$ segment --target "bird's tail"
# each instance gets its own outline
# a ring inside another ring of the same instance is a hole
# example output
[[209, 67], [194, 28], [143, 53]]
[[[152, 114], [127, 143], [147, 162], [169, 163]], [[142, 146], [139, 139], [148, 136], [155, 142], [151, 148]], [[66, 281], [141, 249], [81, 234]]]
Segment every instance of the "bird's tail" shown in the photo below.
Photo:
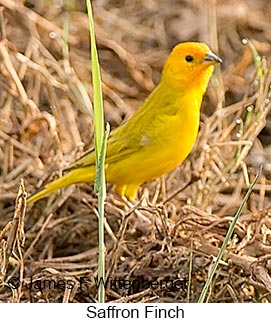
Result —
[[28, 205], [35, 202], [56, 191], [72, 184], [86, 182], [94, 182], [95, 178], [95, 167], [93, 166], [91, 167], [87, 167], [75, 169], [58, 179], [47, 184], [44, 189], [41, 190], [36, 193], [28, 198], [26, 204]]

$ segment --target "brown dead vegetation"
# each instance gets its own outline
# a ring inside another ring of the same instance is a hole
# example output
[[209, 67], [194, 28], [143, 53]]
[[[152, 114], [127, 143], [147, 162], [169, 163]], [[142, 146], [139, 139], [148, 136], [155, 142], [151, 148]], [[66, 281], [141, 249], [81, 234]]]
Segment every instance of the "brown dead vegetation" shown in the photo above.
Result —
[[[270, 298], [271, 247], [270, 174], [270, 82], [271, 3], [267, 0], [227, 1], [202, 1], [123, 0], [93, 0], [97, 38], [103, 83], [105, 117], [113, 129], [131, 115], [158, 82], [163, 64], [172, 46], [179, 42], [191, 40], [207, 42], [223, 59], [223, 65], [217, 68], [203, 103], [201, 128], [197, 143], [188, 159], [171, 173], [156, 181], [146, 184], [140, 189], [138, 202], [134, 204], [121, 200], [109, 186], [106, 207], [106, 271], [109, 284], [106, 290], [106, 300], [118, 302], [196, 302], [231, 221], [259, 167], [263, 164], [263, 171], [236, 226], [233, 238], [218, 269], [208, 298], [208, 302], [268, 302]], [[94, 279], [97, 275], [97, 202], [92, 185], [84, 184], [70, 187], [25, 209], [25, 195], [35, 191], [51, 178], [61, 174], [61, 170], [92, 144], [93, 124], [86, 110], [91, 104], [92, 96], [88, 24], [84, 1], [74, 1], [74, 6], [57, 6], [51, 1], [26, 1], [0, 0], [0, 197], [0, 302], [91, 302], [98, 298]], [[255, 48], [260, 54], [262, 60], [252, 59]]]

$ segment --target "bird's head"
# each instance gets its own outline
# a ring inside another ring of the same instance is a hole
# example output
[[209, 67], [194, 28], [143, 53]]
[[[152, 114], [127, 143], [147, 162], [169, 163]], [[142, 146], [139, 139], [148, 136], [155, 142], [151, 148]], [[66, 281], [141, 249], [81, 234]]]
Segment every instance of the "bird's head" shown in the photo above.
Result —
[[212, 74], [215, 63], [221, 63], [222, 61], [218, 56], [214, 54], [206, 44], [194, 42], [187, 42], [185, 43], [181, 43], [174, 47], [166, 62], [163, 70], [161, 82], [163, 82], [168, 87], [181, 91], [185, 91], [192, 88], [196, 88], [204, 93], [208, 84], [210, 78]]

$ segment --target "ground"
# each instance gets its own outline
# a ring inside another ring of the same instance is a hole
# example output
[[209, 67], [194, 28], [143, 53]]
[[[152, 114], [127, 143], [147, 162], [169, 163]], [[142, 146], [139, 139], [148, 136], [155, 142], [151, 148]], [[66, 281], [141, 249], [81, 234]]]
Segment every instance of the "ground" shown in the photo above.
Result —
[[[106, 290], [106, 302], [197, 302], [211, 268], [229, 227], [251, 183], [263, 164], [262, 171], [238, 221], [231, 241], [216, 272], [206, 302], [269, 302], [271, 287], [270, 272], [271, 224], [270, 199], [270, 102], [270, 75], [271, 4], [269, 0], [232, 1], [204, 1], [139, 0], [120, 1], [95, 0], [93, 6], [98, 48], [103, 84], [105, 118], [114, 129], [136, 110], [159, 81], [161, 70], [167, 56], [174, 45], [184, 41], [204, 41], [223, 59], [223, 63], [216, 67], [202, 106], [200, 131], [196, 145], [187, 160], [172, 172], [157, 180], [143, 185], [139, 191], [137, 202], [132, 203], [122, 200], [109, 185], [106, 205], [106, 275], [108, 283]], [[46, 1], [0, 0], [0, 199], [0, 302], [90, 302], [98, 300], [95, 279], [97, 275], [97, 198], [92, 185], [82, 184], [67, 188], [24, 209], [20, 204], [25, 190], [29, 195], [55, 177], [93, 143], [93, 121], [88, 112], [91, 107], [92, 97], [88, 23], [84, 1], [71, 1], [64, 6], [61, 1]], [[14, 212], [16, 195], [20, 195]]]

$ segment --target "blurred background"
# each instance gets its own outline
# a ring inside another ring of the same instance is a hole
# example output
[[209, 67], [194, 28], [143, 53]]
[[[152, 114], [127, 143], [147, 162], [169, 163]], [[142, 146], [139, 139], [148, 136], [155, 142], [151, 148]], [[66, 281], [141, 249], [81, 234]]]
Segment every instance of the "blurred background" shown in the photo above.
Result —
[[[103, 87], [105, 118], [113, 129], [133, 114], [159, 81], [163, 65], [171, 49], [181, 41], [205, 41], [223, 60], [222, 66], [217, 66], [203, 102], [199, 137], [193, 151], [185, 162], [175, 170], [161, 179], [143, 185], [139, 193], [138, 204], [130, 205], [121, 200], [109, 185], [106, 208], [107, 220], [111, 230], [107, 229], [107, 276], [132, 280], [143, 278], [149, 281], [182, 280], [182, 289], [163, 287], [153, 290], [133, 286], [126, 290], [119, 288], [107, 288], [107, 301], [197, 302], [213, 260], [222, 243], [230, 223], [259, 167], [263, 164], [263, 170], [236, 228], [227, 256], [217, 273], [209, 298], [211, 302], [269, 302], [271, 289], [269, 273], [270, 232], [270, 177], [271, 159], [270, 140], [271, 126], [268, 114], [270, 109], [270, 77], [271, 2], [267, 0], [227, 1], [128, 0], [116, 1], [97, 0], [92, 2]], [[92, 94], [88, 21], [85, 1], [42, 1], [0, 0], [0, 222], [1, 252], [0, 301], [33, 302], [89, 302], [97, 299], [97, 291], [93, 279], [97, 273], [97, 204], [92, 185], [83, 184], [70, 187], [27, 208], [23, 225], [25, 245], [24, 250], [19, 250], [20, 238], [12, 248], [11, 260], [6, 262], [7, 238], [10, 231], [9, 223], [14, 223], [14, 206], [21, 179], [23, 177], [27, 193], [31, 194], [55, 176], [93, 144], [93, 120], [87, 111], [91, 108]], [[71, 279], [75, 287], [70, 291], [57, 288], [27, 291], [24, 287], [14, 291], [7, 284], [9, 277], [18, 276], [26, 283], [32, 279], [37, 281]], [[77, 279], [80, 275], [89, 277], [91, 282], [81, 290]]]

